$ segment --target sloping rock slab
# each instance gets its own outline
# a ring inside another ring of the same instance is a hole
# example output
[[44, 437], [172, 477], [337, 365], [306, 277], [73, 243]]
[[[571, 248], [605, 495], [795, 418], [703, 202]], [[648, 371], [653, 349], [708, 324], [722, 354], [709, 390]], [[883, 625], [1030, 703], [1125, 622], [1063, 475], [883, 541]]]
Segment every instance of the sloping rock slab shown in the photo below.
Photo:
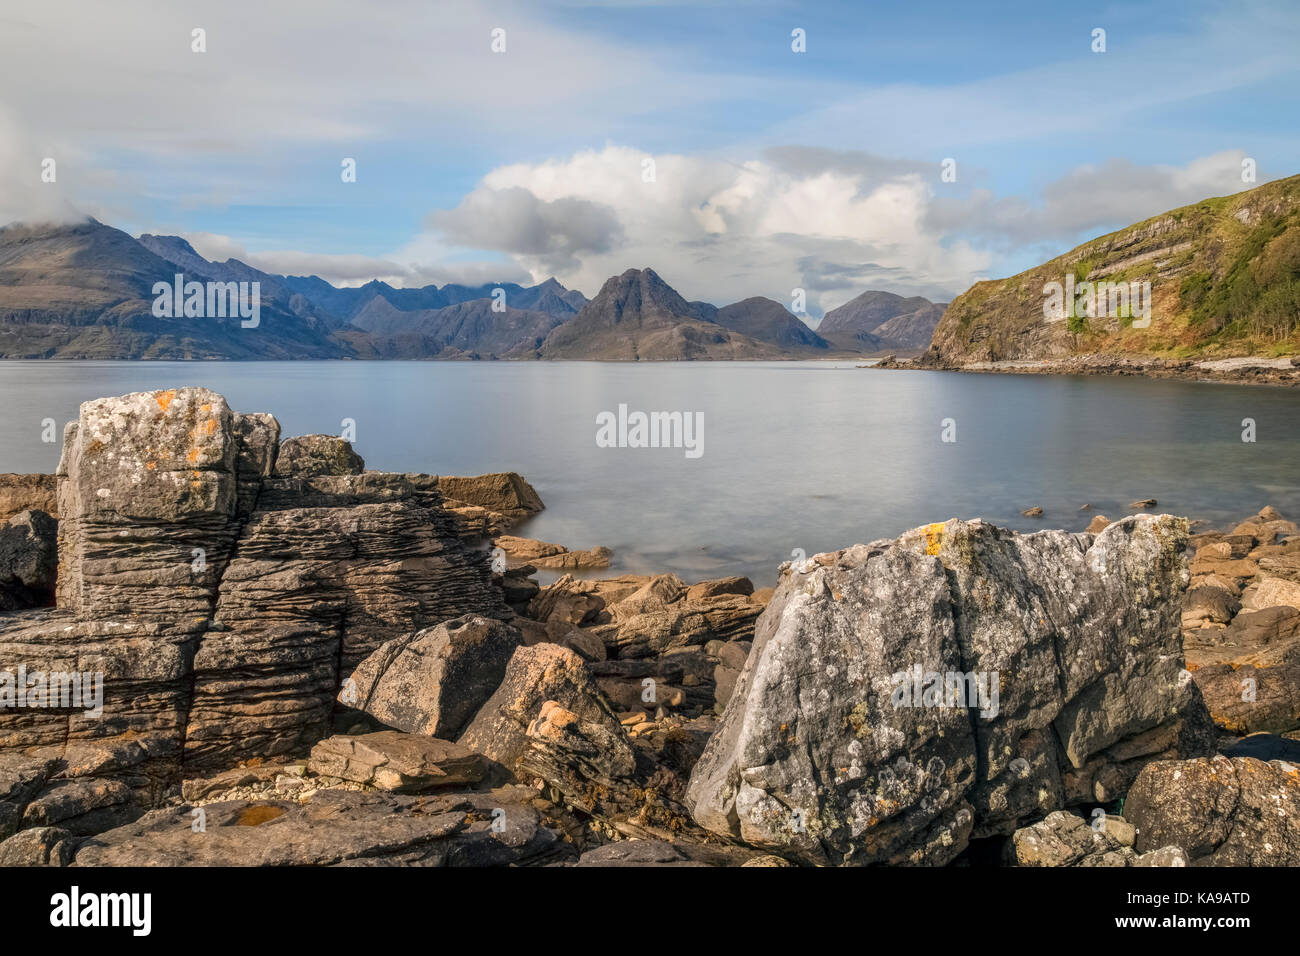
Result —
[[164, 866], [499, 865], [553, 862], [574, 858], [576, 853], [557, 833], [541, 825], [538, 813], [516, 794], [408, 796], [373, 792], [320, 790], [305, 806], [285, 801], [232, 801], [204, 806], [204, 829], [196, 832], [189, 806], [154, 811], [132, 824], [100, 834], [77, 848], [76, 866]]
[[483, 779], [487, 768], [485, 758], [455, 743], [430, 737], [393, 731], [380, 731], [357, 736], [336, 735], [319, 742], [312, 749], [307, 767], [315, 774], [349, 780], [389, 791], [417, 792], [438, 787], [472, 785]]
[[374, 651], [343, 684], [339, 699], [345, 704], [364, 711], [387, 725], [410, 733], [453, 739], [499, 686], [512, 654], [522, 641], [518, 630], [494, 619], [468, 615], [387, 642]]

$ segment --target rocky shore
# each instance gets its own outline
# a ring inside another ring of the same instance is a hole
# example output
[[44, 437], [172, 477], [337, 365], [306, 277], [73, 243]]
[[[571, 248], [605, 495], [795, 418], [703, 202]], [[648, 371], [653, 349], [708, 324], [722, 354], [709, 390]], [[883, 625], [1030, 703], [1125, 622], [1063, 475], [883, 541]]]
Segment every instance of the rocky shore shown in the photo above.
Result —
[[328, 435], [284, 438], [271, 415], [234, 413], [217, 393], [190, 388], [89, 401], [66, 430], [58, 475], [0, 477], [0, 865], [536, 865], [631, 866], [954, 865], [1063, 866], [1300, 865], [1300, 527], [1268, 507], [1231, 530], [1190, 535], [1185, 518], [1145, 513], [1097, 524], [1096, 531], [1017, 533], [979, 521], [951, 520], [784, 566], [774, 590], [734, 577], [688, 584], [672, 574], [536, 581], [538, 567], [566, 571], [609, 566], [606, 549], [576, 550], [507, 534], [544, 504], [519, 474], [454, 477], [373, 472], [346, 442]]
[[984, 361], [955, 364], [945, 362], [932, 350], [915, 357], [889, 356], [867, 367], [879, 369], [922, 369], [965, 372], [1035, 375], [1101, 375], [1138, 376], [1231, 384], [1244, 384], [1300, 387], [1300, 359], [1254, 357], [1176, 360], [1132, 355], [1086, 354], [1053, 359]]

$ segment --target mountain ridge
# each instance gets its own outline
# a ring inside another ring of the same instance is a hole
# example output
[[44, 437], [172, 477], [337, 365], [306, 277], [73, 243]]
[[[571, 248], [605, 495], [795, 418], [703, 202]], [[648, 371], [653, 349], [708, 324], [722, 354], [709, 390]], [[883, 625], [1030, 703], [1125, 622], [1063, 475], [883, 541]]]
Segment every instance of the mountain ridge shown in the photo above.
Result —
[[[505, 283], [397, 288], [379, 279], [354, 287], [337, 287], [318, 276], [287, 276], [267, 273], [237, 259], [207, 260], [183, 237], [145, 233], [137, 238], [89, 217], [75, 224], [13, 224], [0, 228], [0, 358], [208, 360], [303, 359], [551, 359], [629, 361], [710, 360], [764, 360], [862, 355], [862, 342], [832, 343], [772, 299], [756, 296], [722, 307], [686, 300], [649, 266], [609, 278], [592, 301], [551, 277], [533, 286]], [[172, 318], [154, 315], [156, 283], [172, 286], [177, 273], [196, 283], [258, 283], [260, 316], [255, 326], [242, 325], [238, 316]]]

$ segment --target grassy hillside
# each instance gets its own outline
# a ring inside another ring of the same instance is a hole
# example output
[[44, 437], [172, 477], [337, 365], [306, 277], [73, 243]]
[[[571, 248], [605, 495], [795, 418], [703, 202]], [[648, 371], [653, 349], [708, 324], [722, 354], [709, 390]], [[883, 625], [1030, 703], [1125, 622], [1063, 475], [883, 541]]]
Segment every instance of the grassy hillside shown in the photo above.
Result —
[[[1038, 267], [1006, 279], [978, 283], [951, 303], [933, 334], [928, 360], [947, 365], [988, 360], [1062, 358], [1081, 353], [1139, 354], [1180, 358], [1300, 354], [1300, 175], [1225, 197], [1213, 198], [1156, 216], [1082, 245]], [[1045, 282], [1065, 283], [1069, 273], [1079, 282], [1151, 283], [1150, 327], [1133, 328], [1133, 315], [1122, 313], [1046, 321], [1043, 312]]]

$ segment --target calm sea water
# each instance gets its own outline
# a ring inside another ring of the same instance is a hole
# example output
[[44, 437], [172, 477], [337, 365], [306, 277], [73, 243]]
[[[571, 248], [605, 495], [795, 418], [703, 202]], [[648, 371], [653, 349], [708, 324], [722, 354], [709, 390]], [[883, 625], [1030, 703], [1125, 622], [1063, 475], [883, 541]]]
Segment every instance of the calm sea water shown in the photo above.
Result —
[[[148, 389], [200, 384], [224, 394], [236, 411], [270, 411], [288, 434], [339, 433], [344, 418], [356, 420], [356, 447], [372, 469], [454, 474], [517, 470], [537, 488], [548, 509], [516, 533], [580, 548], [606, 544], [617, 556], [611, 573], [671, 570], [690, 580], [736, 573], [749, 574], [759, 586], [774, 583], [776, 566], [798, 548], [810, 554], [887, 536], [946, 517], [980, 517], [1024, 531], [1055, 526], [1080, 531], [1097, 511], [1116, 518], [1134, 498], [1158, 498], [1159, 509], [1228, 525], [1268, 504], [1300, 518], [1300, 391], [1107, 377], [1053, 377], [863, 370], [846, 363], [300, 363], [0, 362], [0, 472], [54, 471], [59, 446], [41, 442], [41, 420], [71, 421], [84, 400]], [[703, 456], [689, 459], [681, 448], [598, 448], [596, 418], [624, 403], [633, 411], [703, 412]], [[1257, 442], [1241, 441], [1244, 418], [1255, 419]], [[943, 419], [955, 420], [956, 442], [942, 442]], [[1043, 519], [1023, 518], [1021, 509], [1043, 506]]]

